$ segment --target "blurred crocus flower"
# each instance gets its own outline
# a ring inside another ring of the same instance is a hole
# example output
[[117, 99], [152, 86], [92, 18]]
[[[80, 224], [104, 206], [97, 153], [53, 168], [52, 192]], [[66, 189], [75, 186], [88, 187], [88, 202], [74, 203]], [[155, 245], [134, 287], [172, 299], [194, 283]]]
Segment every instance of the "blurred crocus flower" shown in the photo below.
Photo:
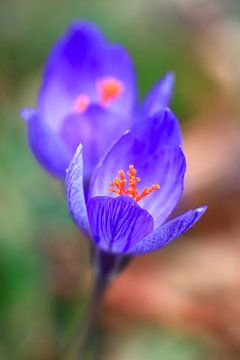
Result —
[[[84, 148], [80, 144], [68, 168], [66, 182], [67, 198], [70, 211], [79, 228], [92, 238], [95, 247], [101, 255], [113, 259], [147, 253], [161, 248], [186, 231], [200, 219], [207, 207], [200, 207], [189, 211], [167, 222], [167, 220], [177, 204], [182, 194], [186, 164], [181, 142], [181, 136], [178, 122], [171, 110], [163, 110], [148, 119], [148, 128], [127, 132], [119, 138], [101, 160], [96, 168], [92, 177], [88, 193], [84, 195], [83, 182], [83, 157]], [[110, 261], [109, 270], [114, 265]]]
[[97, 27], [91, 23], [82, 21], [75, 21], [67, 31], [56, 43], [51, 52], [47, 61], [38, 98], [36, 110], [26, 108], [21, 111], [21, 115], [27, 122], [28, 138], [31, 149], [37, 159], [45, 169], [53, 175], [61, 179], [65, 178], [65, 171], [77, 147], [81, 142], [84, 146], [85, 179], [89, 177], [93, 169], [109, 145], [125, 131], [132, 126], [133, 113], [141, 113], [145, 117], [152, 114], [169, 105], [174, 81], [173, 75], [169, 73], [155, 85], [145, 99], [141, 108], [137, 107], [135, 73], [131, 59], [123, 47], [119, 45], [109, 43]]

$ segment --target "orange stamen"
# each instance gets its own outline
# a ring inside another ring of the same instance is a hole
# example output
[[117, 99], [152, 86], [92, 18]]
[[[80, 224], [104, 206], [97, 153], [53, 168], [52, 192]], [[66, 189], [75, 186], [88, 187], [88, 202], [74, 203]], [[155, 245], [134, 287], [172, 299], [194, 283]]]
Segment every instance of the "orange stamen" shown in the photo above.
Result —
[[150, 187], [145, 187], [141, 193], [139, 194], [137, 187], [137, 183], [141, 180], [140, 178], [135, 176], [137, 172], [133, 165], [129, 165], [129, 171], [127, 172], [128, 178], [128, 188], [126, 188], [126, 185], [127, 181], [125, 177], [125, 173], [123, 169], [118, 172], [120, 177], [116, 177], [114, 181], [109, 183], [109, 185], [113, 187], [108, 190], [108, 191], [120, 195], [127, 195], [131, 197], [137, 202], [138, 202], [151, 193], [155, 190], [159, 189], [160, 185], [159, 184], [155, 184]]
[[75, 102], [75, 111], [79, 113], [83, 113], [87, 108], [90, 102], [90, 100], [89, 96], [85, 94], [82, 94], [78, 96]]
[[117, 79], [113, 77], [106, 77], [97, 82], [97, 89], [99, 93], [99, 100], [101, 105], [105, 106], [109, 104], [112, 101], [119, 97], [122, 93], [124, 89], [123, 83]]

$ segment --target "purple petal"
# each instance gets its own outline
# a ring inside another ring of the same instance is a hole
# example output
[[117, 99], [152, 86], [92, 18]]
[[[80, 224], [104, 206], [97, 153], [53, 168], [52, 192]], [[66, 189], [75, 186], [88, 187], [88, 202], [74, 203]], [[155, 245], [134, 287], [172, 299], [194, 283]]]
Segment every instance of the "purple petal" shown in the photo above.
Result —
[[[43, 77], [43, 83], [39, 95], [39, 109], [46, 120], [55, 128], [59, 127], [62, 117], [74, 109], [75, 98], [82, 93], [87, 93], [92, 96], [94, 79], [94, 64], [92, 60], [94, 48], [96, 52], [104, 45], [104, 40], [99, 30], [92, 24], [85, 22], [76, 22], [71, 25], [67, 31], [55, 44], [51, 51], [47, 61]], [[90, 72], [91, 64], [93, 69]]]
[[111, 76], [122, 82], [123, 86], [123, 91], [121, 95], [115, 100], [113, 100], [109, 106], [110, 109], [123, 116], [130, 116], [133, 112], [135, 110], [137, 98], [136, 91], [136, 82], [134, 66], [130, 57], [126, 51], [122, 46], [114, 44], [106, 46], [98, 57], [99, 65], [99, 71], [97, 75], [97, 79]]
[[175, 79], [174, 73], [168, 72], [164, 77], [160, 79], [160, 81], [156, 84], [154, 86], [150, 91], [146, 97], [143, 103], [141, 112], [145, 118], [146, 115], [147, 116], [151, 116], [155, 114], [160, 110], [165, 107], [169, 107], [172, 95]]
[[89, 227], [88, 218], [85, 201], [83, 182], [83, 172], [82, 145], [80, 144], [77, 149], [72, 159], [66, 175], [66, 191], [68, 206], [71, 214], [74, 220], [79, 227], [86, 235], [90, 235]]
[[60, 135], [63, 141], [70, 151], [73, 154], [79, 144], [82, 143], [84, 147], [84, 154], [83, 152], [85, 168], [85, 177], [88, 177], [92, 172], [98, 161], [105, 151], [114, 140], [122, 134], [125, 129], [129, 126], [129, 121], [122, 116], [120, 117], [98, 106], [90, 106], [86, 112], [82, 114], [74, 115], [65, 118], [63, 125], [60, 131]]
[[173, 240], [178, 237], [183, 233], [190, 229], [200, 218], [203, 215], [207, 208], [208, 207], [204, 206], [193, 210], [191, 210], [183, 214], [169, 222], [159, 227], [130, 249], [129, 254], [138, 255], [148, 253], [159, 249], [167, 245]]
[[91, 198], [88, 203], [88, 209], [89, 221], [93, 237], [97, 245], [104, 251], [115, 253], [124, 253], [137, 242], [141, 240], [153, 230], [153, 220], [147, 211], [138, 206], [134, 200], [127, 196], [120, 196], [116, 198], [113, 198], [105, 196], [101, 197], [97, 197]]
[[179, 146], [175, 147], [162, 147], [157, 151], [153, 153], [149, 153], [145, 151], [144, 143], [130, 132], [128, 132], [117, 141], [99, 164], [92, 178], [90, 189], [90, 197], [102, 195], [116, 196], [108, 192], [110, 182], [118, 175], [118, 171], [123, 169], [126, 173], [128, 169], [129, 165], [133, 164], [137, 170], [137, 174], [141, 180], [138, 184], [139, 193], [147, 186], [149, 187], [154, 184], [160, 184], [160, 189], [155, 191], [139, 202], [139, 205], [144, 208], [153, 216], [155, 227], [163, 223], [173, 210], [178, 202], [183, 190], [184, 175], [186, 167], [184, 154]]
[[184, 177], [186, 169], [186, 162], [181, 147], [164, 147], [159, 150], [159, 152], [152, 156], [145, 164], [143, 163], [138, 173], [142, 182], [149, 186], [153, 184], [160, 184], [160, 189], [155, 191], [143, 199], [139, 204], [150, 212], [154, 218], [155, 223], [155, 227], [157, 227], [163, 223], [170, 215], [176, 206], [182, 194], [184, 185]]
[[145, 119], [135, 124], [132, 130], [145, 144], [147, 152], [153, 152], [165, 145], [172, 146], [182, 145], [182, 140], [181, 129], [178, 121], [173, 112], [169, 109], [163, 109], [153, 116]]
[[104, 77], [115, 77], [124, 83], [125, 91], [117, 100], [112, 102], [112, 108], [126, 114], [130, 112], [135, 102], [135, 79], [133, 67], [131, 60], [125, 50], [121, 47], [117, 45], [109, 45], [97, 27], [90, 23], [81, 21], [76, 21], [60, 39], [53, 48], [48, 59], [44, 75], [42, 87], [39, 96], [39, 110], [44, 118], [55, 128], [60, 128], [62, 119], [70, 112], [73, 112], [78, 95], [85, 94], [90, 97], [94, 103], [97, 99], [97, 89], [96, 85], [97, 81]]
[[23, 109], [20, 114], [25, 119], [27, 124], [28, 140], [32, 151], [36, 158], [43, 167], [49, 172], [53, 175], [61, 179], [65, 178], [65, 171], [69, 164], [71, 157], [69, 150], [65, 146], [59, 137], [49, 128], [47, 124], [42, 121], [36, 111], [29, 109]]

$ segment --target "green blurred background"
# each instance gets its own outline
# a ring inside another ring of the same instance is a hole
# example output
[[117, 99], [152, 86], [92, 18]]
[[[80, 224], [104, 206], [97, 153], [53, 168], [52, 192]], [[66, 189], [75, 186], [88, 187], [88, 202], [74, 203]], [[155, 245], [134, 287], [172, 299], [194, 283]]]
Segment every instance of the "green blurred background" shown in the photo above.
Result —
[[185, 194], [178, 211], [203, 204], [210, 205], [207, 214], [190, 233], [160, 252], [136, 259], [111, 287], [106, 295], [98, 327], [88, 354], [89, 359], [141, 360], [170, 359], [176, 360], [209, 359], [240, 359], [240, 230], [239, 225], [240, 201], [239, 129], [240, 29], [240, 3], [236, 1], [145, 0], [119, 1], [92, 0], [86, 1], [48, 0], [0, 0], [0, 197], [0, 359], [34, 360], [57, 359], [59, 346], [68, 336], [81, 316], [87, 301], [91, 282], [91, 273], [87, 241], [83, 239], [74, 225], [67, 210], [63, 185], [48, 176], [32, 157], [26, 142], [25, 127], [18, 114], [22, 106], [34, 106], [44, 62], [52, 45], [74, 18], [91, 19], [98, 24], [111, 41], [121, 43], [129, 50], [136, 67], [140, 98], [168, 69], [176, 72], [176, 86], [173, 103], [173, 109], [182, 123], [188, 166]]

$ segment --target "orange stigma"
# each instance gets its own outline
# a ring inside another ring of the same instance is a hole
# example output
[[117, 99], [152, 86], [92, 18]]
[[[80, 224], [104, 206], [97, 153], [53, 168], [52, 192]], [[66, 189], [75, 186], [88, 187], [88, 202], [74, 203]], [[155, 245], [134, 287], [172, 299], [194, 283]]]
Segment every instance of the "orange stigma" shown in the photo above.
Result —
[[78, 96], [75, 103], [75, 111], [79, 113], [83, 113], [87, 108], [90, 102], [90, 98], [86, 94], [82, 94]]
[[123, 83], [115, 78], [113, 77], [106, 77], [97, 82], [97, 89], [99, 93], [99, 98], [100, 104], [104, 106], [108, 105], [111, 101], [119, 97], [122, 93], [124, 89]]
[[[110, 182], [110, 186], [113, 186], [107, 191], [121, 195], [127, 195], [131, 197], [137, 202], [138, 202], [151, 193], [155, 190], [159, 189], [160, 185], [159, 184], [155, 184], [150, 187], [145, 187], [141, 193], [139, 194], [137, 187], [137, 183], [141, 180], [139, 177], [136, 177], [137, 170], [135, 169], [133, 165], [129, 165], [129, 171], [127, 172], [128, 180], [128, 186], [127, 184], [127, 180], [125, 177], [125, 173], [123, 169], [118, 172], [119, 176], [120, 177], [116, 177], [114, 181]], [[127, 185], [128, 187], [125, 186]]]

